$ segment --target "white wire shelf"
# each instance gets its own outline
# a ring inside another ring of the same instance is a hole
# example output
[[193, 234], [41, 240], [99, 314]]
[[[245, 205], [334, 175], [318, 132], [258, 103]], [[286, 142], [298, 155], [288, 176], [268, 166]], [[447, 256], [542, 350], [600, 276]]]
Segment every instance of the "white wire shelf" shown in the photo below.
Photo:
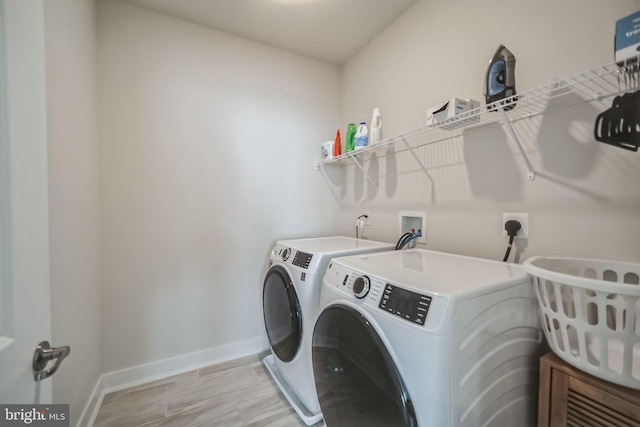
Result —
[[[409, 150], [431, 181], [431, 178], [427, 170], [412, 151], [422, 146], [448, 140], [459, 136], [465, 129], [502, 124], [507, 134], [522, 155], [528, 170], [527, 177], [530, 181], [535, 178], [535, 173], [511, 126], [518, 121], [535, 117], [547, 112], [590, 101], [598, 100], [636, 90], [640, 87], [639, 67], [640, 55], [632, 61], [619, 65], [614, 63], [602, 66], [542, 85], [536, 88], [473, 110], [468, 111], [435, 125], [424, 126], [392, 137], [352, 152], [344, 153], [337, 157], [316, 162], [316, 169], [331, 164], [341, 164], [351, 160], [364, 172], [363, 164], [358, 159], [361, 154], [370, 153], [401, 144], [397, 151]], [[516, 103], [513, 109], [507, 111], [508, 105]]]

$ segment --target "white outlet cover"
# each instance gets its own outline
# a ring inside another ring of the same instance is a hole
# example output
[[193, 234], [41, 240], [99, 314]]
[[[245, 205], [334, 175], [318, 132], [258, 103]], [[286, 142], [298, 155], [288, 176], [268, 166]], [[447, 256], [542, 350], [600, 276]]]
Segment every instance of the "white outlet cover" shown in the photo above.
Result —
[[505, 223], [510, 220], [516, 220], [520, 222], [521, 228], [515, 238], [519, 238], [528, 239], [530, 234], [529, 221], [529, 213], [503, 213], [503, 216], [501, 226], [503, 234], [503, 237], [508, 237], [507, 232], [504, 227]]
[[371, 224], [371, 212], [369, 211], [364, 211], [363, 215], [367, 215], [366, 223], [365, 224], [366, 226], [370, 226]]

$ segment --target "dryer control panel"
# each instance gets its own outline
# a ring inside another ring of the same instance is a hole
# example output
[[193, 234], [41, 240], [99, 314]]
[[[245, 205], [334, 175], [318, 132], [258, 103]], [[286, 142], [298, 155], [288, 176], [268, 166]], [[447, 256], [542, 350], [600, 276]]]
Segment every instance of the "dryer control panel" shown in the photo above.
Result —
[[292, 262], [293, 265], [296, 266], [300, 267], [304, 269], [308, 269], [312, 259], [313, 255], [299, 251], [296, 251], [296, 253]]
[[379, 308], [396, 315], [404, 319], [421, 325], [425, 324], [426, 317], [431, 301], [431, 297], [419, 294], [387, 283], [384, 290], [379, 304]]

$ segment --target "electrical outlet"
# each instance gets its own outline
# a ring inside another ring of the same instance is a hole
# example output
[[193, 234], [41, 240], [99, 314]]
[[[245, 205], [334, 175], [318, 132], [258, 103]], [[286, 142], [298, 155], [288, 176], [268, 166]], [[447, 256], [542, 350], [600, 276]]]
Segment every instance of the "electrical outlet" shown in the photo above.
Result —
[[516, 220], [521, 223], [521, 228], [518, 232], [515, 238], [521, 238], [528, 239], [530, 234], [529, 227], [529, 213], [503, 213], [502, 226], [502, 232], [504, 237], [508, 237], [507, 231], [505, 229], [505, 225], [507, 221], [512, 220]]
[[421, 230], [422, 236], [416, 239], [417, 243], [426, 244], [426, 212], [410, 211], [399, 211], [399, 234], [400, 236], [407, 232], [416, 231]]
[[365, 226], [370, 226], [371, 224], [371, 212], [369, 211], [364, 211], [363, 214], [367, 216]]
[[355, 222], [355, 225], [362, 228], [366, 226], [370, 226], [371, 224], [370, 220], [371, 220], [369, 211], [365, 211], [360, 215], [359, 215]]

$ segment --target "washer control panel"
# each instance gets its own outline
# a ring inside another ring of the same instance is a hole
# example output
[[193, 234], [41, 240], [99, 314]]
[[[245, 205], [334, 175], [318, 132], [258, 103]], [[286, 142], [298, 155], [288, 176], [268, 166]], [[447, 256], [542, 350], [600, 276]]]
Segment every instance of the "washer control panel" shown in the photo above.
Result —
[[293, 265], [296, 266], [300, 267], [304, 269], [308, 269], [313, 255], [299, 251], [296, 251], [296, 253], [292, 262]]
[[387, 283], [384, 289], [382, 297], [379, 304], [379, 308], [396, 315], [404, 319], [420, 325], [424, 325], [431, 301], [431, 297], [419, 294]]
[[353, 292], [355, 297], [359, 299], [365, 298], [369, 292], [370, 288], [370, 279], [365, 275], [357, 277], [354, 281], [353, 286]]
[[392, 283], [389, 277], [380, 277], [360, 268], [356, 269], [342, 265], [340, 259], [334, 260], [329, 264], [323, 279], [322, 299], [328, 302], [343, 300], [355, 303], [366, 312], [378, 314], [385, 318], [403, 323], [418, 330], [437, 331], [443, 326], [443, 320], [448, 317], [449, 310], [446, 309], [450, 306], [448, 297], [432, 293], [427, 289], [422, 289], [417, 285]]

